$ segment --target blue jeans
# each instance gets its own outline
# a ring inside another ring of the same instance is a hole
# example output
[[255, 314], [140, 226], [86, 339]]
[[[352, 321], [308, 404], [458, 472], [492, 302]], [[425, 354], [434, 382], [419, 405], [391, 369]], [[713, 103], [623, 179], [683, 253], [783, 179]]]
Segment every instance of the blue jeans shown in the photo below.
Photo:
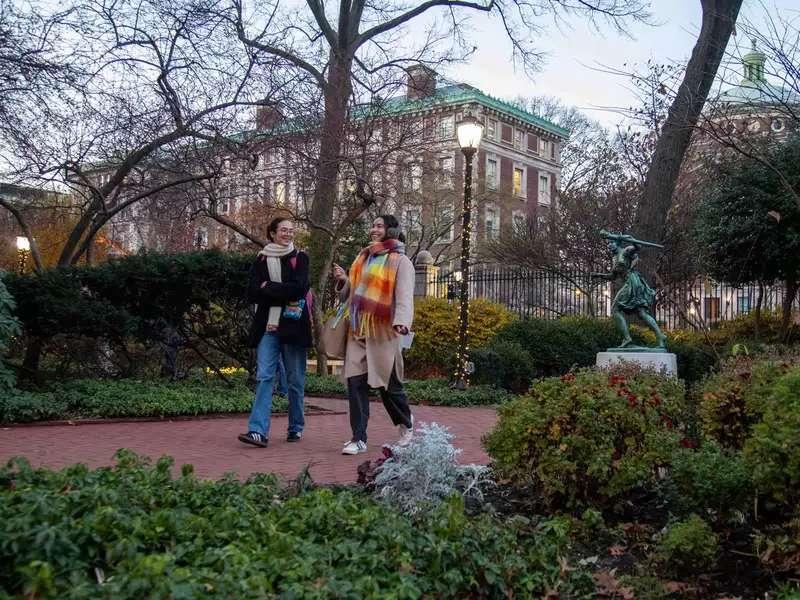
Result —
[[254, 401], [248, 425], [248, 431], [258, 432], [269, 438], [269, 433], [272, 402], [273, 385], [276, 378], [278, 359], [282, 358], [287, 377], [288, 389], [289, 415], [288, 433], [302, 433], [304, 426], [304, 404], [303, 400], [307, 355], [306, 347], [298, 345], [281, 343], [277, 335], [265, 333], [262, 337], [257, 349], [257, 369], [256, 378], [257, 382]]
[[288, 384], [286, 371], [283, 360], [281, 355], [279, 354], [277, 365], [277, 374], [278, 380], [277, 393], [280, 395], [285, 397], [288, 396]]

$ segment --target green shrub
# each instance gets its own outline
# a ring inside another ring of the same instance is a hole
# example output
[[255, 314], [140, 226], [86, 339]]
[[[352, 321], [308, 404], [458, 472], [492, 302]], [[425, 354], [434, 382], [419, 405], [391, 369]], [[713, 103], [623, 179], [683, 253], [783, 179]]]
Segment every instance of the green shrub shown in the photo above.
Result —
[[549, 521], [533, 525], [526, 519], [469, 518], [458, 498], [444, 503], [439, 509], [412, 519], [357, 492], [315, 489], [293, 497], [283, 493], [272, 476], [258, 475], [243, 483], [231, 478], [217, 481], [200, 481], [186, 465], [177, 479], [171, 476], [172, 459], [162, 458], [154, 468], [146, 467], [129, 451], [119, 451], [116, 467], [90, 470], [80, 465], [57, 472], [31, 469], [21, 460], [0, 472], [0, 590], [19, 597], [127, 598], [387, 598], [463, 598], [542, 597], [551, 589], [568, 598], [589, 597], [594, 587], [588, 574], [579, 568], [562, 569], [560, 559], [568, 551], [568, 537]]
[[514, 342], [531, 356], [535, 377], [561, 375], [576, 367], [594, 366], [596, 359], [596, 354], [618, 344], [620, 336], [611, 320], [585, 317], [566, 317], [559, 319], [527, 319], [511, 323], [498, 332], [496, 338], [498, 342]]
[[699, 389], [700, 403], [700, 414], [703, 432], [726, 447], [740, 449], [750, 435], [753, 425], [760, 421], [772, 393], [772, 388], [776, 381], [799, 361], [796, 357], [777, 357], [764, 360], [750, 357], [738, 357], [723, 363], [721, 371], [707, 378]]
[[659, 561], [664, 563], [668, 571], [676, 575], [707, 572], [714, 566], [719, 550], [718, 538], [711, 528], [703, 519], [696, 515], [692, 515], [685, 520], [670, 525], [662, 535], [657, 548], [657, 557]]
[[[0, 407], [0, 423], [18, 423], [44, 420], [90, 418], [135, 417], [162, 417], [216, 413], [242, 413], [251, 410], [253, 396], [252, 391], [244, 384], [244, 376], [233, 380], [233, 386], [229, 387], [219, 380], [212, 378], [174, 382], [170, 381], [121, 379], [117, 380], [74, 380], [53, 385], [49, 390], [41, 392], [14, 392]], [[287, 410], [287, 401], [276, 397], [273, 401], [273, 410], [278, 412]]]
[[471, 350], [470, 357], [475, 365], [475, 373], [472, 379], [477, 383], [491, 384], [519, 394], [527, 391], [536, 375], [535, 365], [531, 356], [523, 346], [516, 341], [502, 340], [492, 340], [488, 347]]
[[672, 457], [667, 486], [673, 496], [671, 504], [677, 507], [681, 513], [702, 513], [710, 509], [722, 514], [728, 514], [732, 511], [746, 508], [752, 495], [752, 485], [748, 469], [739, 453], [725, 450], [713, 442], [705, 442], [699, 449], [679, 448]]
[[679, 380], [627, 367], [610, 372], [585, 369], [556, 378], [547, 378], [535, 383], [529, 395], [507, 402], [499, 407], [499, 420], [494, 430], [485, 436], [484, 444], [499, 475], [518, 483], [536, 485], [545, 499], [558, 502], [563, 500], [570, 506], [602, 505], [639, 486], [651, 484], [658, 467], [667, 464], [681, 437], [676, 429], [685, 409], [683, 386]]
[[762, 421], [754, 426], [751, 437], [745, 442], [743, 454], [752, 471], [753, 479], [757, 489], [760, 493], [784, 505], [795, 508], [800, 501], [800, 367], [795, 367], [772, 386], [769, 401], [765, 403]]
[[464, 391], [452, 389], [449, 381], [442, 379], [432, 379], [430, 380], [409, 380], [406, 385], [406, 391], [410, 402], [418, 404], [449, 406], [471, 406], [500, 404], [514, 397], [506, 391], [487, 385], [472, 385]]
[[[441, 298], [423, 298], [416, 300], [413, 329], [415, 333], [414, 341], [407, 355], [406, 365], [409, 372], [422, 376], [435, 375], [449, 375], [452, 368], [458, 337], [458, 303], [451, 303]], [[470, 302], [469, 345], [471, 349], [483, 347], [502, 327], [513, 321], [514, 315], [502, 305], [478, 298]]]
[[[14, 275], [8, 278], [8, 286], [18, 305], [17, 313], [26, 336], [49, 342], [55, 338], [90, 339], [119, 350], [120, 361], [127, 357], [126, 344], [133, 342], [160, 343], [169, 332], [178, 330], [188, 335], [193, 345], [222, 356], [241, 364], [247, 364], [249, 352], [244, 340], [250, 321], [250, 306], [246, 298], [247, 274], [253, 255], [205, 251], [183, 254], [139, 254], [93, 266], [60, 267], [37, 274]], [[67, 341], [63, 351], [69, 354], [72, 348]], [[139, 365], [131, 359], [131, 369]]]
[[[449, 381], [444, 379], [428, 379], [426, 380], [408, 380], [405, 384], [405, 388], [408, 399], [411, 403], [419, 404], [449, 406], [470, 406], [499, 404], [513, 397], [507, 391], [488, 385], [472, 385], [466, 390], [453, 390]], [[307, 374], [305, 393], [310, 396], [346, 396], [346, 388], [337, 377]], [[372, 389], [371, 394], [378, 395], [377, 391]]]
[[15, 383], [15, 379], [13, 371], [5, 364], [4, 359], [7, 352], [10, 341], [13, 337], [19, 334], [19, 323], [14, 314], [16, 305], [13, 298], [8, 291], [3, 281], [2, 273], [0, 270], [0, 393], [6, 393], [11, 391]]

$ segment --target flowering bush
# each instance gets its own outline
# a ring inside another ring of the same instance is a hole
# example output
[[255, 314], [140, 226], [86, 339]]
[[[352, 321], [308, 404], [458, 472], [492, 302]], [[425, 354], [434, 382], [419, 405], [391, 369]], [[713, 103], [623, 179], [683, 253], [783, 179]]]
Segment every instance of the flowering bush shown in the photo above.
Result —
[[585, 369], [559, 377], [551, 377], [535, 383], [529, 395], [503, 404], [499, 409], [499, 420], [494, 430], [485, 436], [484, 445], [491, 456], [496, 473], [517, 483], [536, 485], [544, 498], [554, 502], [564, 502], [570, 506], [601, 505], [636, 487], [649, 483], [655, 475], [658, 467], [667, 464], [673, 451], [679, 447], [682, 437], [678, 427], [684, 413], [684, 387], [679, 380], [629, 366], [609, 371]]

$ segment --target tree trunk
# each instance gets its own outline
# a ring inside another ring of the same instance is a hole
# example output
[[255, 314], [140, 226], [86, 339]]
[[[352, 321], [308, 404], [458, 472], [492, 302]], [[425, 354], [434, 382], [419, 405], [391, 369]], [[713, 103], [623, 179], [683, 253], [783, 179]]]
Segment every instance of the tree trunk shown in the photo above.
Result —
[[[352, 58], [341, 57], [331, 49], [328, 80], [324, 93], [325, 110], [320, 135], [320, 147], [316, 173], [314, 195], [311, 212], [312, 225], [332, 229], [342, 148], [346, 131], [347, 117], [347, 109], [352, 88], [351, 79]], [[327, 251], [331, 244], [330, 235], [323, 230], [313, 228], [309, 245], [310, 271], [312, 280], [327, 277], [325, 266]]]
[[788, 279], [785, 282], [785, 293], [783, 298], [782, 309], [781, 336], [784, 342], [788, 342], [790, 334], [790, 329], [792, 313], [792, 306], [797, 295], [799, 284], [798, 280]]
[[681, 165], [690, 141], [692, 132], [697, 123], [733, 29], [743, 0], [701, 0], [702, 10], [702, 26], [683, 79], [658, 139], [646, 180], [642, 200], [638, 209], [635, 231], [639, 239], [658, 241], [663, 239], [668, 216]]
[[763, 281], [758, 281], [758, 293], [755, 312], [754, 335], [757, 342], [759, 340], [761, 325], [762, 307], [763, 303], [764, 289], [764, 285]]

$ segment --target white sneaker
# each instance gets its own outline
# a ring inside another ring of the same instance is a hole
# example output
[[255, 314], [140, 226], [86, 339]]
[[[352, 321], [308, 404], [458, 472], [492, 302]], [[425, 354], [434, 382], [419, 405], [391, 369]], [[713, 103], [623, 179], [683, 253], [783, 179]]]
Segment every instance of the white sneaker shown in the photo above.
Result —
[[366, 452], [367, 448], [366, 444], [363, 441], [353, 442], [352, 441], [346, 444], [342, 450], [342, 455], [355, 455]]
[[403, 447], [407, 446], [411, 441], [413, 437], [414, 418], [411, 414], [411, 427], [409, 428], [402, 424], [398, 425], [398, 431], [400, 432], [401, 436], [397, 443], [398, 446]]

